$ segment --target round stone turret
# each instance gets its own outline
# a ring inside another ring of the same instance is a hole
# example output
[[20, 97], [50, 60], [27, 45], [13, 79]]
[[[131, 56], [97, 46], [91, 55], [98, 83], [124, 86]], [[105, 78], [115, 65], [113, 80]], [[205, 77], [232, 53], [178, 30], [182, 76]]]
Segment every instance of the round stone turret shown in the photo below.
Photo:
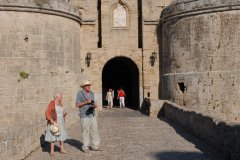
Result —
[[0, 134], [4, 139], [8, 148], [1, 156], [1, 159], [22, 159], [35, 148], [39, 146], [39, 139], [44, 131], [46, 126], [46, 122], [44, 114], [47, 106], [53, 98], [54, 93], [63, 92], [63, 102], [66, 111], [70, 114], [75, 111], [70, 109], [73, 105], [75, 94], [79, 88], [80, 72], [81, 68], [80, 61], [80, 25], [81, 21], [79, 13], [76, 7], [72, 6], [68, 1], [58, 0], [0, 0], [0, 68], [1, 72], [0, 85], [1, 120], [0, 124], [2, 128]]
[[160, 46], [162, 55], [161, 59], [162, 63], [161, 69], [162, 77], [162, 98], [171, 100], [183, 106], [207, 113], [219, 115], [224, 118], [234, 120], [239, 119], [240, 115], [240, 44], [240, 1], [210, 0], [179, 0], [174, 2], [163, 11], [161, 18], [161, 42]]

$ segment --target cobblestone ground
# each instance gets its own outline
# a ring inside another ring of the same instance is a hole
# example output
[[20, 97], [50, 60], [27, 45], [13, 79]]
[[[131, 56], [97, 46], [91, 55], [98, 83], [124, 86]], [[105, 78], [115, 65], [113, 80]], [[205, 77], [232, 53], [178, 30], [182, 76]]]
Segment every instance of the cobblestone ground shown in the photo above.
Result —
[[59, 148], [56, 146], [56, 153], [54, 157], [50, 157], [48, 152], [50, 148], [48, 144], [32, 153], [26, 160], [46, 160], [50, 159], [61, 160], [222, 160], [221, 155], [203, 142], [180, 128], [163, 119], [161, 120], [155, 118], [151, 118], [140, 114], [138, 111], [134, 111], [126, 108], [122, 109], [115, 108], [111, 110], [104, 109], [103, 112], [99, 113], [99, 127], [101, 139], [101, 149], [104, 151], [91, 151], [88, 153], [84, 153], [80, 151], [81, 145], [81, 128], [79, 122], [68, 129], [69, 139], [66, 140], [65, 147], [70, 153], [66, 155], [59, 154]]

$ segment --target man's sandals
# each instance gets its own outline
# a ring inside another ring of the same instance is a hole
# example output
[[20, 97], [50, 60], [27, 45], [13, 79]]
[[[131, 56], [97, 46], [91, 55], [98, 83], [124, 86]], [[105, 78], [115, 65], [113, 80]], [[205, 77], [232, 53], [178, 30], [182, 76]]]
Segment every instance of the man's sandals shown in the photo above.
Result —
[[60, 151], [61, 154], [68, 154], [68, 152], [64, 150]]
[[91, 148], [92, 151], [104, 151], [99, 148]]
[[50, 152], [50, 156], [55, 156], [54, 152]]

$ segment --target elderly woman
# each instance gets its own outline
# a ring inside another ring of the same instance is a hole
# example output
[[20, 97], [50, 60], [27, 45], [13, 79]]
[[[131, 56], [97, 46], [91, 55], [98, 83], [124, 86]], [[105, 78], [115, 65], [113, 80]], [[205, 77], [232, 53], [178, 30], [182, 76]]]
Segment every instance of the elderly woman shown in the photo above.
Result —
[[[61, 93], [57, 93], [54, 97], [54, 101], [53, 99], [48, 106], [48, 107], [45, 114], [48, 121], [47, 128], [45, 136], [45, 141], [50, 142], [51, 149], [50, 154], [52, 156], [54, 156], [54, 143], [55, 141], [59, 141], [60, 143], [60, 152], [61, 154], [65, 154], [67, 153], [64, 149], [64, 140], [66, 140], [67, 136], [67, 135], [64, 122], [65, 122], [65, 117], [67, 113], [64, 110], [62, 104], [62, 95]], [[60, 132], [59, 134], [55, 134], [51, 132], [50, 127], [51, 123], [53, 125], [57, 125], [59, 128]]]

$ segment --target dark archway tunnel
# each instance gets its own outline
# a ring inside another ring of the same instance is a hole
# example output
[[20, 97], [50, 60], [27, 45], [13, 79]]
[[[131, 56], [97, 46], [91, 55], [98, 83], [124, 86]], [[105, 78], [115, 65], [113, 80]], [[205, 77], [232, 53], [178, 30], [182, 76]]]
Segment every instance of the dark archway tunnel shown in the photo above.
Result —
[[102, 85], [103, 105], [107, 105], [106, 96], [106, 94], [109, 88], [115, 89], [114, 90], [114, 106], [119, 106], [119, 103], [117, 97], [117, 90], [121, 87], [122, 87], [126, 94], [126, 98], [125, 103], [126, 103], [126, 107], [137, 110], [138, 108], [139, 110], [139, 71], [137, 66], [130, 58], [124, 57], [117, 57], [108, 61], [104, 67], [102, 74]]

